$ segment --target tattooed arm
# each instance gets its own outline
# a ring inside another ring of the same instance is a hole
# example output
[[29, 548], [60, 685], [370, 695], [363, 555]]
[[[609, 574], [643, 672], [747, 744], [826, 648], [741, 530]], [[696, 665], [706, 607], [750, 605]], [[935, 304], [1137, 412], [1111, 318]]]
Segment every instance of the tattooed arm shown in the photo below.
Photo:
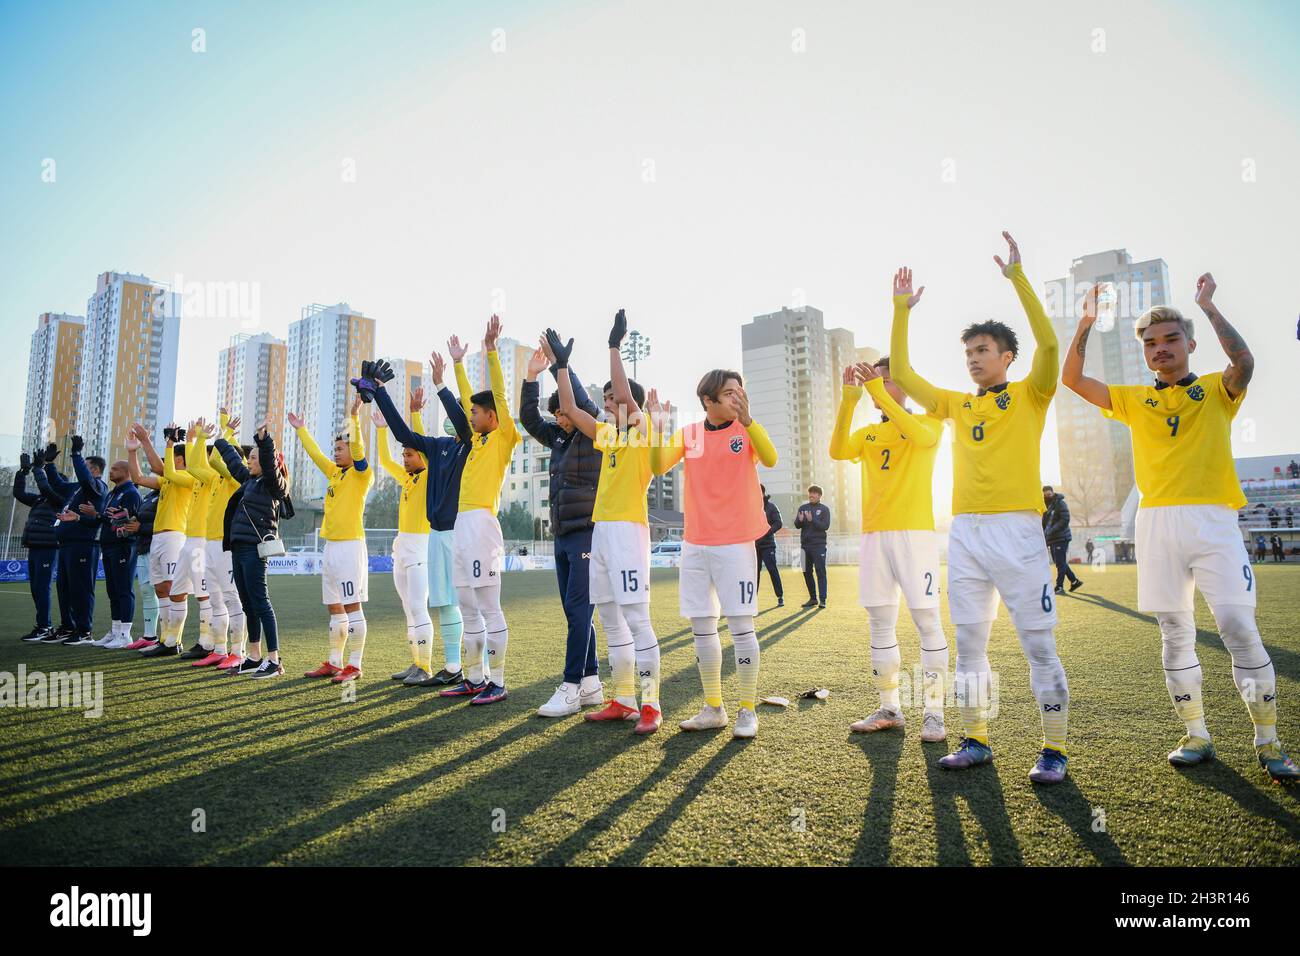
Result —
[[1250, 350], [1242, 338], [1214, 304], [1212, 298], [1217, 286], [1211, 274], [1205, 273], [1197, 279], [1196, 302], [1209, 320], [1217, 335], [1221, 346], [1228, 357], [1229, 363], [1223, 374], [1222, 381], [1230, 397], [1234, 398], [1246, 389], [1253, 375], [1254, 359]]
[[1109, 388], [1106, 384], [1083, 374], [1087, 343], [1097, 317], [1097, 301], [1099, 286], [1094, 285], [1084, 298], [1083, 313], [1067, 353], [1061, 375], [1061, 382], [1085, 400], [1107, 411], [1112, 407]]

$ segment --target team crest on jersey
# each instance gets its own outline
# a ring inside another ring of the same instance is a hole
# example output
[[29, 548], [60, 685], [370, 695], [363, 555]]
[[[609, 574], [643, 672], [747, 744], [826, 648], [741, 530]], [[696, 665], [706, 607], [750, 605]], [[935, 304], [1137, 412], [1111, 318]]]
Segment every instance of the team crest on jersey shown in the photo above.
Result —
[[1199, 384], [1193, 384], [1187, 391], [1188, 397], [1194, 401], [1201, 402], [1205, 395], [1203, 387]]
[[732, 452], [738, 454], [743, 450], [744, 444], [743, 439], [739, 437], [733, 437], [729, 443], [729, 447]]
[[488, 433], [483, 433], [480, 437], [480, 446], [486, 445], [490, 437]]
[[996, 406], [1001, 410], [1005, 411], [1008, 407], [1011, 401], [1011, 396], [1008, 392], [1004, 391], [999, 393], [995, 401]]

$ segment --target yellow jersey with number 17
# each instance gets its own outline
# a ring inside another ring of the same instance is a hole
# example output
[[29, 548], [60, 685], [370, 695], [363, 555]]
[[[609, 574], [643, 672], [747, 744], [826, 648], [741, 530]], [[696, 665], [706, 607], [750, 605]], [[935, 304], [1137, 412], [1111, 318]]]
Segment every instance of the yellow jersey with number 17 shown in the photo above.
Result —
[[1192, 375], [1175, 384], [1160, 388], [1150, 385], [1108, 385], [1112, 407], [1102, 414], [1130, 427], [1136, 482], [1141, 496], [1139, 508], [1197, 504], [1221, 504], [1236, 510], [1245, 506], [1246, 500], [1236, 473], [1231, 448], [1231, 424], [1245, 396], [1245, 389], [1234, 397], [1228, 394], [1220, 371], [1199, 377]]

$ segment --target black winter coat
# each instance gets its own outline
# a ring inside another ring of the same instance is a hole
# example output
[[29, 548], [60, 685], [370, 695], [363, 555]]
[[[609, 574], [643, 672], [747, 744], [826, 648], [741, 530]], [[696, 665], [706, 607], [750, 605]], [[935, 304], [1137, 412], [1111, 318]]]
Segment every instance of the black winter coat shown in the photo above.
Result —
[[14, 475], [13, 498], [31, 508], [23, 530], [21, 542], [25, 549], [52, 549], [57, 547], [55, 528], [57, 521], [56, 515], [61, 508], [62, 503], [40, 492], [29, 492], [26, 488], [26, 479], [28, 471], [20, 469]]
[[[576, 428], [567, 433], [556, 423], [543, 418], [539, 409], [540, 388], [537, 382], [525, 381], [522, 386], [520, 418], [526, 429], [533, 438], [551, 450], [549, 469], [549, 503], [551, 533], [556, 536], [590, 530], [601, 466], [601, 453], [595, 449], [592, 440]], [[577, 404], [595, 418], [598, 411], [571, 367], [569, 375]]]
[[[215, 445], [231, 476], [242, 485], [229, 499], [223, 521], [223, 550], [230, 550], [234, 544], [253, 545], [278, 537], [278, 522], [281, 517], [292, 517], [294, 513], [287, 486], [282, 475], [273, 467], [263, 470], [259, 476], [253, 476], [244, 463], [238, 450], [223, 439], [218, 439]], [[260, 462], [273, 462], [275, 458], [274, 440], [268, 435], [255, 439]]]
[[1048, 545], [1058, 543], [1069, 542], [1072, 538], [1070, 527], [1070, 514], [1063, 495], [1056, 493], [1041, 517], [1045, 540]]

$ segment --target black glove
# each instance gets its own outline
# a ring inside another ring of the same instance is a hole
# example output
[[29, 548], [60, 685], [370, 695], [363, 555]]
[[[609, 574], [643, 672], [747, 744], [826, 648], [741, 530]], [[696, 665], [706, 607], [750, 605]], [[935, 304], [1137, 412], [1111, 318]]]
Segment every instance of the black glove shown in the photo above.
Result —
[[395, 373], [390, 363], [383, 359], [373, 362], [371, 376], [379, 385], [385, 384], [390, 381], [395, 377]]
[[186, 439], [186, 429], [179, 427], [175, 428], [175, 443], [184, 443]]
[[610, 331], [608, 341], [609, 347], [615, 349], [620, 348], [622, 341], [628, 330], [627, 321], [624, 310], [620, 309], [614, 318], [613, 326]]
[[[350, 382], [357, 391], [364, 403], [368, 404], [373, 402], [374, 396], [375, 382], [367, 374], [363, 377], [350, 379]], [[367, 373], [371, 372], [371, 362], [363, 362], [363, 373]]]
[[70, 446], [72, 454], [79, 454], [82, 452], [84, 445], [84, 439], [78, 435], [72, 435], [70, 438]]
[[26, 453], [20, 453], [20, 471], [24, 473], [30, 471], [32, 464], [32, 457]]
[[31, 454], [31, 460], [34, 468], [42, 468], [45, 462], [44, 453], [44, 448], [38, 448]]
[[57, 443], [51, 442], [45, 447], [44, 458], [45, 463], [53, 463], [57, 458], [59, 453]]
[[558, 334], [555, 330], [548, 328], [546, 332], [546, 340], [555, 358], [555, 368], [566, 368], [572, 351], [574, 339], [570, 338], [567, 344], [563, 344]]
[[365, 379], [369, 379], [373, 378], [373, 367], [375, 363], [371, 360], [364, 360], [361, 365], [360, 378]]

